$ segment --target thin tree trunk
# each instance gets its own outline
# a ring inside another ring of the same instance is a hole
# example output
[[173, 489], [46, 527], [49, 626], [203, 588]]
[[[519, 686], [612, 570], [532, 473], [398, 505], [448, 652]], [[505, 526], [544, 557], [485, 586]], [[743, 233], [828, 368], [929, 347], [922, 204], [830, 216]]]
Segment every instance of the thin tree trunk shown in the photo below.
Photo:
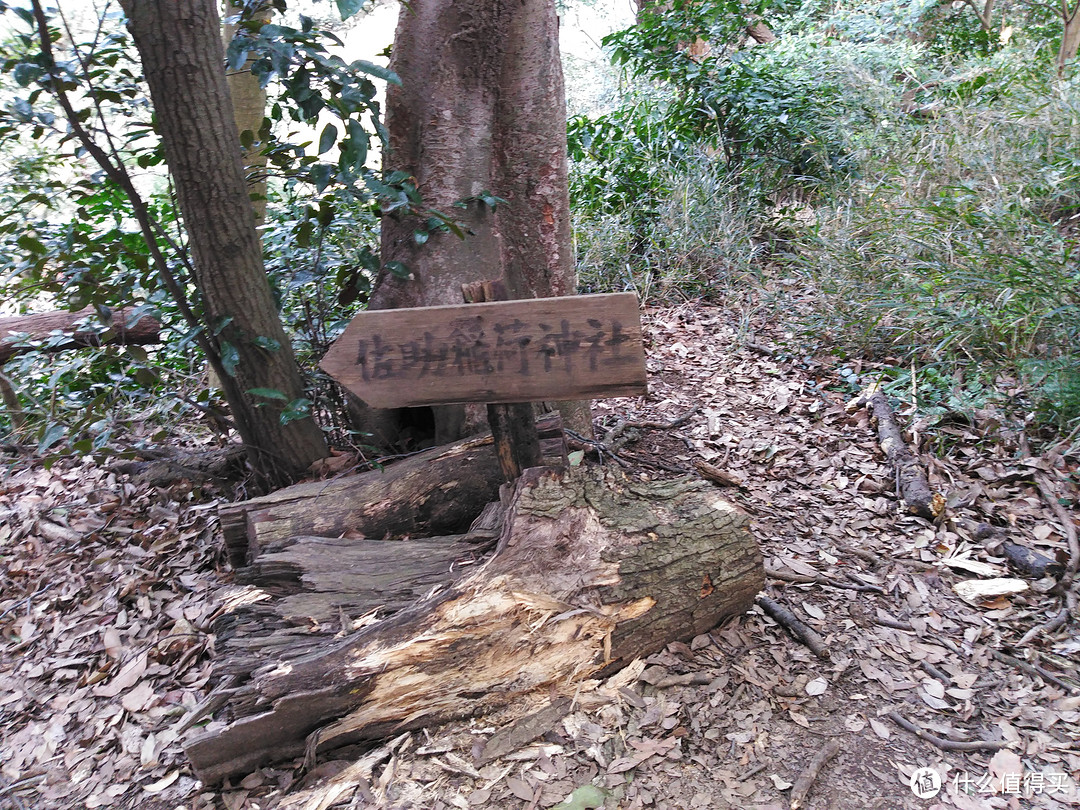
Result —
[[225, 73], [218, 11], [215, 0], [176, 0], [166, 3], [124, 0], [123, 4], [151, 92], [166, 157], [176, 183], [178, 200], [192, 248], [197, 282], [209, 322], [216, 328], [223, 355], [235, 366], [235, 375], [222, 382], [242, 438], [253, 452], [253, 461], [269, 483], [281, 483], [327, 454], [323, 435], [310, 416], [281, 424], [282, 403], [271, 397], [260, 408], [249, 391], [260, 388], [279, 392], [287, 403], [303, 397], [303, 388], [291, 345], [282, 325], [265, 272], [255, 220], [248, 194]]
[[1063, 22], [1062, 40], [1057, 55], [1055, 64], [1058, 78], [1063, 78], [1067, 66], [1075, 60], [1080, 49], [1080, 1], [1071, 10], [1066, 0], [1062, 0], [1061, 15]]
[[[243, 161], [247, 171], [249, 195], [255, 215], [257, 226], [261, 227], [265, 220], [267, 200], [266, 156], [262, 152], [262, 144], [258, 142], [265, 115], [267, 96], [266, 92], [250, 69], [253, 57], [239, 70], [227, 72], [227, 80], [232, 100], [237, 133], [243, 140], [244, 132], [250, 132], [255, 142], [251, 147], [242, 147]], [[223, 28], [223, 43], [226, 49], [234, 37], [239, 27], [237, 23], [226, 23]], [[243, 4], [226, 0], [224, 10], [228, 17], [240, 16], [244, 9]], [[268, 6], [255, 14], [254, 20], [264, 24], [270, 21], [273, 10]]]

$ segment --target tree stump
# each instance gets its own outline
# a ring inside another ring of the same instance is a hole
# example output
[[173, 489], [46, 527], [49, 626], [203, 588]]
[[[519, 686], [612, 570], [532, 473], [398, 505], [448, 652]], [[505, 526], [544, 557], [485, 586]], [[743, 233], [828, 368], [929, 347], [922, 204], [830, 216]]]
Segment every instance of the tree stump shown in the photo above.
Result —
[[[220, 697], [224, 704], [218, 719], [184, 746], [199, 778], [209, 783], [306, 752], [310, 757], [354, 743], [509, 706], [531, 709], [530, 700], [568, 695], [675, 640], [684, 640], [711, 629], [722, 619], [750, 608], [764, 581], [762, 559], [744, 512], [722, 500], [708, 483], [695, 479], [643, 483], [607, 468], [533, 469], [503, 490], [504, 515], [494, 556], [453, 581], [452, 563], [467, 546], [446, 553], [442, 563], [448, 585], [383, 620], [370, 624], [303, 657], [269, 661], [246, 676], [237, 674]], [[381, 543], [383, 569], [376, 575], [364, 561], [350, 565], [343, 555], [330, 573], [304, 553], [289, 558], [292, 581], [311, 591], [332, 575], [334, 589], [374, 601], [414, 573], [417, 556], [407, 542]], [[274, 630], [259, 642], [274, 646]], [[443, 541], [468, 545], [469, 537]]]

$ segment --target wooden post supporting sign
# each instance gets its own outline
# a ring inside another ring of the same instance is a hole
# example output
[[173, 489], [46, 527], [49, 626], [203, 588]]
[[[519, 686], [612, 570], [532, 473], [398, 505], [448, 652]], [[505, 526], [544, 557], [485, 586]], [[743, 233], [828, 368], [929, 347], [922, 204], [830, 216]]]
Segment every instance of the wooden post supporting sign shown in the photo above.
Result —
[[[532, 403], [487, 403], [487, 414], [501, 471], [508, 482], [517, 479], [523, 470], [540, 465], [541, 454]], [[463, 295], [466, 303], [481, 303], [507, 300], [508, 296], [505, 284], [500, 280], [490, 280], [462, 285]]]

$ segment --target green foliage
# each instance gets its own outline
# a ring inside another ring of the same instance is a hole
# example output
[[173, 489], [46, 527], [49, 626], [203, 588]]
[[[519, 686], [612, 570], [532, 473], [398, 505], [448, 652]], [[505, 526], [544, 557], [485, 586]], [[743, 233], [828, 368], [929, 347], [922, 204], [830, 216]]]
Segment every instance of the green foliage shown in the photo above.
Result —
[[[624, 104], [605, 115], [571, 121], [572, 191], [581, 279], [588, 289], [629, 288], [649, 298], [719, 297], [736, 306], [773, 307], [775, 315], [800, 329], [802, 345], [872, 360], [889, 370], [888, 390], [917, 405], [926, 425], [967, 415], [986, 407], [1009, 409], [1059, 432], [1077, 429], [1080, 415], [1080, 275], [1076, 245], [1080, 229], [1080, 81], [1054, 82], [1051, 60], [1061, 24], [1034, 5], [995, 8], [995, 31], [984, 33], [972, 9], [914, 0], [861, 0], [840, 5], [809, 2], [784, 10], [757, 8], [781, 38], [767, 46], [739, 49], [740, 10], [719, 3], [696, 8], [678, 5], [609, 40], [616, 59], [635, 79]], [[683, 46], [700, 35], [710, 39], [711, 53], [692, 58]]]
[[[9, 362], [6, 372], [16, 386], [24, 412], [17, 426], [6, 413], [0, 417], [0, 433], [13, 430], [16, 441], [32, 439], [54, 451], [96, 452], [108, 447], [127, 416], [164, 424], [216, 408], [193, 348], [197, 332], [180, 316], [180, 304], [163, 287], [129, 198], [91, 163], [55, 104], [49, 66], [37, 40], [36, 21], [26, 8], [0, 3], [11, 36], [0, 71], [0, 151], [14, 169], [0, 178], [0, 280], [9, 312], [58, 308], [145, 306], [164, 322], [166, 345], [149, 350], [108, 348], [53, 355], [34, 351]], [[267, 262], [300, 356], [313, 365], [357, 303], [363, 302], [377, 263], [375, 230], [379, 208], [423, 212], [428, 230], [456, 228], [454, 220], [423, 208], [413, 180], [400, 173], [381, 178], [371, 167], [372, 144], [382, 138], [375, 82], [397, 80], [386, 68], [359, 60], [348, 63], [329, 52], [339, 42], [333, 33], [302, 16], [298, 27], [262, 24], [253, 17], [265, 4], [248, 2], [238, 35], [227, 51], [232, 68], [247, 62], [275, 98], [262, 129], [240, 135], [244, 146], [260, 145], [268, 156], [272, 187], [293, 205], [274, 207], [267, 234]], [[158, 228], [158, 245], [196, 317], [201, 309], [137, 57], [120, 16], [112, 13], [86, 35], [67, 29], [63, 18], [50, 11], [51, 38], [57, 61], [51, 73], [75, 103], [78, 123], [133, 175]], [[282, 418], [290, 422], [327, 405], [317, 393], [286, 404]], [[324, 122], [317, 147], [288, 130]], [[221, 339], [218, 349], [226, 373], [236, 370], [237, 350]], [[356, 13], [358, 2], [340, 2], [342, 14]], [[263, 391], [250, 394], [255, 402], [272, 402]], [[206, 333], [219, 336], [224, 324], [210, 324]]]

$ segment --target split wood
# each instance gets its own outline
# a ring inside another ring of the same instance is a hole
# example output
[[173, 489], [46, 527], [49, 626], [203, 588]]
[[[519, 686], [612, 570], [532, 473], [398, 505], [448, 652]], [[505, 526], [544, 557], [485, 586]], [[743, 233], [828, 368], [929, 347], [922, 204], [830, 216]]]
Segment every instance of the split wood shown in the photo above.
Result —
[[978, 751], [995, 751], [1007, 747], [1008, 743], [1004, 741], [990, 741], [986, 740], [970, 741], [958, 741], [950, 740], [934, 735], [900, 715], [897, 711], [891, 711], [886, 716], [902, 728], [912, 733], [942, 750], [959, 752]]
[[763, 610], [767, 614], [779, 624], [790, 632], [795, 638], [803, 643], [818, 657], [826, 660], [830, 659], [830, 652], [820, 635], [802, 622], [790, 611], [768, 597], [759, 594], [755, 601]]
[[717, 467], [701, 459], [695, 459], [693, 463], [694, 468], [702, 477], [721, 485], [728, 486], [742, 487], [743, 483], [740, 478]]
[[838, 741], [832, 739], [825, 747], [818, 751], [806, 768], [797, 779], [792, 790], [790, 806], [792, 810], [799, 810], [803, 805], [812, 788], [817, 777], [824, 766], [840, 751], [841, 747]]
[[908, 511], [928, 520], [933, 520], [943, 514], [945, 503], [941, 495], [931, 490], [925, 473], [915, 454], [905, 444], [900, 427], [884, 393], [880, 389], [862, 394], [853, 404], [852, 408], [866, 407], [872, 414], [877, 423], [879, 445], [894, 468], [897, 484], [897, 491]]

